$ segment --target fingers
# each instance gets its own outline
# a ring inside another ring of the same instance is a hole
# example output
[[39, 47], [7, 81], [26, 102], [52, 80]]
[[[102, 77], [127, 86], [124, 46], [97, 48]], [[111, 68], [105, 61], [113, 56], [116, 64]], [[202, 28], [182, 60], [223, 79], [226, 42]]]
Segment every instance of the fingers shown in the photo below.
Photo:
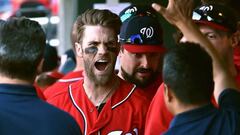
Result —
[[189, 0], [186, 6], [187, 6], [189, 10], [188, 11], [188, 17], [191, 18], [192, 17], [193, 7], [194, 9], [194, 4], [193, 0]]
[[153, 3], [152, 6], [153, 9], [162, 14], [165, 12], [165, 8], [160, 5], [156, 3]]

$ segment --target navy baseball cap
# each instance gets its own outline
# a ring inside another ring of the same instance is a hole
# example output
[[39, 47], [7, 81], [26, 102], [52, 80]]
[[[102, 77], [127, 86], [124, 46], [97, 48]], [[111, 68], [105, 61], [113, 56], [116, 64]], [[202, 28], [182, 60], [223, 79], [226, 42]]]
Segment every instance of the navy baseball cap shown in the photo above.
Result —
[[131, 5], [122, 11], [119, 15], [122, 21], [122, 24], [120, 32], [120, 42], [123, 47], [128, 51], [134, 53], [138, 53], [159, 52], [163, 52], [165, 51], [165, 47], [163, 45], [163, 31], [160, 23], [156, 16], [154, 15], [154, 11], [149, 8], [147, 8], [143, 6], [137, 6]]
[[237, 29], [237, 19], [234, 13], [231, 8], [226, 6], [226, 5], [214, 3], [210, 3], [208, 4], [204, 4], [194, 9], [192, 16], [192, 20], [197, 23], [207, 25], [215, 29], [227, 32], [235, 32]]

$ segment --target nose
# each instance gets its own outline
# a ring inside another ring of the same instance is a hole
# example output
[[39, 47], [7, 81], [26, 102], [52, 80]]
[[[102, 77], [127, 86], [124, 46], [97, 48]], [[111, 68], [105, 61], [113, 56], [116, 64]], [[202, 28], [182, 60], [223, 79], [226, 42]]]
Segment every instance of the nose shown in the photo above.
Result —
[[150, 59], [149, 59], [147, 55], [142, 55], [141, 62], [141, 66], [144, 68], [148, 68], [149, 66]]
[[107, 46], [103, 44], [101, 44], [98, 48], [98, 53], [101, 54], [106, 54], [107, 52]]

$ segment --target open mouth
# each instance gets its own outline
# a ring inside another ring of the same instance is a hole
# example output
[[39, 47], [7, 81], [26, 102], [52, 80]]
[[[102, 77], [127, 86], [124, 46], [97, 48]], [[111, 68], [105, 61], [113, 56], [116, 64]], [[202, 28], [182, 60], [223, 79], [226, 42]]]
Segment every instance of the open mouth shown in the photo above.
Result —
[[104, 71], [106, 68], [109, 62], [106, 60], [99, 60], [96, 62], [95, 63], [96, 70], [97, 69], [100, 71]]

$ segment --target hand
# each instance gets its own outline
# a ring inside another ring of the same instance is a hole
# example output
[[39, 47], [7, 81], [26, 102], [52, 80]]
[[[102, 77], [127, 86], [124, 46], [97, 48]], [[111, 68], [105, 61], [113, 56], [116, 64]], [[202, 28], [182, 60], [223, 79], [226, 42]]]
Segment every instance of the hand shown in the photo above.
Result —
[[188, 21], [189, 21], [193, 20], [191, 19], [193, 6], [193, 0], [169, 0], [168, 6], [166, 8], [161, 6], [161, 5], [154, 3], [152, 5], [153, 8], [158, 12], [170, 23], [178, 27], [179, 27], [179, 25], [183, 24]]

